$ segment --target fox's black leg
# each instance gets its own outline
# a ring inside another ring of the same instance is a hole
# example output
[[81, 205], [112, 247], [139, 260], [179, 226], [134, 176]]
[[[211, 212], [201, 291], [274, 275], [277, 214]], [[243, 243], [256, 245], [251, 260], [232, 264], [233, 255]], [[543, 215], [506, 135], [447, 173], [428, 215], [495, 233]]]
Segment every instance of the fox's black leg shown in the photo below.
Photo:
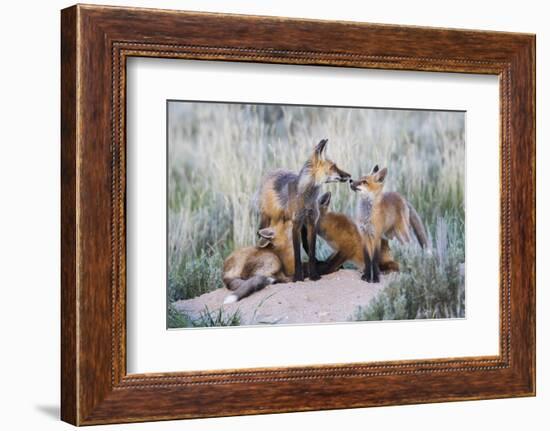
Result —
[[304, 279], [302, 268], [301, 255], [300, 232], [301, 226], [297, 223], [293, 221], [292, 236], [293, 247], [294, 257], [295, 271], [293, 281], [303, 281]]
[[317, 269], [317, 264], [315, 254], [316, 256], [316, 232], [315, 225], [311, 223], [307, 223], [307, 228], [309, 251], [308, 255], [309, 259], [309, 280], [319, 280], [320, 278]]
[[363, 251], [364, 257], [364, 262], [365, 266], [364, 271], [362, 277], [361, 277], [363, 281], [370, 282], [372, 281], [372, 275], [371, 277], [372, 271], [372, 262], [370, 256], [366, 247], [365, 247]]
[[323, 275], [332, 273], [338, 271], [345, 262], [347, 260], [345, 256], [340, 252], [335, 252], [324, 262], [317, 262], [318, 264], [317, 266], [320, 274]]
[[373, 254], [373, 258], [371, 263], [372, 267], [372, 280], [375, 284], [380, 282], [380, 269], [379, 265], [380, 261], [380, 249], [376, 248]]
[[[324, 261], [317, 261], [317, 269], [319, 274], [322, 275], [328, 274], [328, 264], [329, 264], [328, 260]], [[307, 278], [307, 273], [306, 276]]]
[[306, 226], [303, 226], [301, 230], [302, 246], [307, 254], [309, 255], [308, 238], [307, 230]]

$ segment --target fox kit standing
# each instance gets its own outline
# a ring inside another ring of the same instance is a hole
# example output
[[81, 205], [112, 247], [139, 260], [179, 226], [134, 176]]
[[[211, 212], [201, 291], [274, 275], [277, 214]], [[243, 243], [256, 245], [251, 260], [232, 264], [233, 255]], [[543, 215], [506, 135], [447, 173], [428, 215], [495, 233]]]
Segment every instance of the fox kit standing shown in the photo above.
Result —
[[[331, 198], [331, 192], [325, 192], [319, 200], [319, 204], [320, 214], [318, 232], [321, 237], [327, 242], [334, 252], [327, 260], [320, 265], [322, 274], [327, 274], [338, 270], [344, 263], [349, 261], [355, 265], [360, 271], [364, 271], [364, 250], [362, 237], [356, 223], [346, 214], [328, 211]], [[380, 269], [383, 271], [398, 271], [399, 267], [398, 263], [394, 261], [387, 239], [383, 238], [381, 241], [380, 258]]]
[[397, 238], [401, 243], [410, 242], [411, 238], [409, 226], [411, 226], [421, 246], [426, 248], [427, 242], [427, 236], [423, 225], [418, 215], [412, 206], [399, 194], [395, 192], [383, 192], [384, 182], [387, 172], [387, 168], [379, 169], [377, 164], [369, 175], [363, 176], [357, 181], [351, 182], [351, 189], [360, 193], [360, 199], [358, 204], [357, 221], [363, 239], [365, 268], [362, 279], [368, 282], [379, 282], [381, 243], [383, 238]]
[[223, 272], [223, 281], [225, 285], [232, 293], [225, 298], [224, 303], [232, 303], [252, 294], [270, 284], [290, 281], [290, 277], [294, 272], [294, 264], [290, 239], [291, 221], [281, 222], [267, 228], [263, 228], [258, 231], [259, 238], [258, 245], [246, 247], [236, 250], [224, 261]]
[[318, 200], [321, 184], [335, 182], [347, 182], [350, 178], [349, 174], [341, 170], [330, 160], [326, 156], [326, 149], [327, 139], [323, 139], [319, 143], [298, 174], [285, 170], [278, 170], [267, 175], [264, 179], [260, 189], [259, 203], [261, 216], [261, 228], [281, 220], [292, 221], [292, 240], [295, 266], [294, 281], [303, 281], [304, 275], [301, 259], [301, 247], [302, 241], [309, 257], [309, 279], [314, 280], [320, 279], [316, 266], [315, 254], [317, 225], [319, 215]]

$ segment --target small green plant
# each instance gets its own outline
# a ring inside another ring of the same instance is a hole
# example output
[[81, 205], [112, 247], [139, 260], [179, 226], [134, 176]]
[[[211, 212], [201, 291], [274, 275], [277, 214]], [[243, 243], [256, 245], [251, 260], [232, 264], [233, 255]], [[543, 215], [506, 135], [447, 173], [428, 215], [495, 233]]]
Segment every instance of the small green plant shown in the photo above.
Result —
[[173, 305], [169, 303], [167, 310], [168, 315], [167, 324], [168, 328], [182, 328], [205, 327], [236, 326], [241, 325], [241, 317], [239, 309], [231, 313], [227, 313], [221, 308], [212, 312], [207, 306], [200, 312], [198, 317], [194, 318], [187, 314], [179, 310]]
[[167, 328], [180, 328], [191, 327], [193, 326], [191, 318], [185, 314], [179, 311], [170, 303], [167, 308]]
[[233, 313], [228, 314], [221, 308], [215, 311], [210, 311], [208, 307], [206, 306], [200, 313], [199, 317], [192, 322], [193, 326], [198, 327], [209, 327], [232, 326], [239, 326], [241, 323], [241, 317], [240, 312], [237, 308]]

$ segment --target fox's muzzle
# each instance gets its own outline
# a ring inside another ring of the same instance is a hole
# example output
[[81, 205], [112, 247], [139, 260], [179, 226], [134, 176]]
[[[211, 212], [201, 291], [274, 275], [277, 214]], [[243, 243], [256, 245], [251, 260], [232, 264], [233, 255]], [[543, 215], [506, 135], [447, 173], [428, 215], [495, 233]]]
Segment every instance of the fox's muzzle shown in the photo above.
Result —
[[354, 181], [350, 179], [350, 186], [351, 190], [356, 191], [358, 191], [359, 190], [358, 185], [359, 185], [359, 181]]
[[336, 168], [337, 173], [338, 175], [336, 179], [340, 182], [347, 182], [351, 180], [351, 175], [348, 173], [338, 168]]

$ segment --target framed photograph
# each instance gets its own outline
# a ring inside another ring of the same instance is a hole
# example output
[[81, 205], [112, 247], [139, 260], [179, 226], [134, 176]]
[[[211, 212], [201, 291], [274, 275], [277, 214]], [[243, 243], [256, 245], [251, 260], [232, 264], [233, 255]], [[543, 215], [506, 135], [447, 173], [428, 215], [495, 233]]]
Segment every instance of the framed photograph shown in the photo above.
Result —
[[527, 396], [535, 395], [535, 35], [521, 34], [81, 5], [62, 10], [61, 42], [62, 56], [62, 287], [62, 420], [81, 425]]

